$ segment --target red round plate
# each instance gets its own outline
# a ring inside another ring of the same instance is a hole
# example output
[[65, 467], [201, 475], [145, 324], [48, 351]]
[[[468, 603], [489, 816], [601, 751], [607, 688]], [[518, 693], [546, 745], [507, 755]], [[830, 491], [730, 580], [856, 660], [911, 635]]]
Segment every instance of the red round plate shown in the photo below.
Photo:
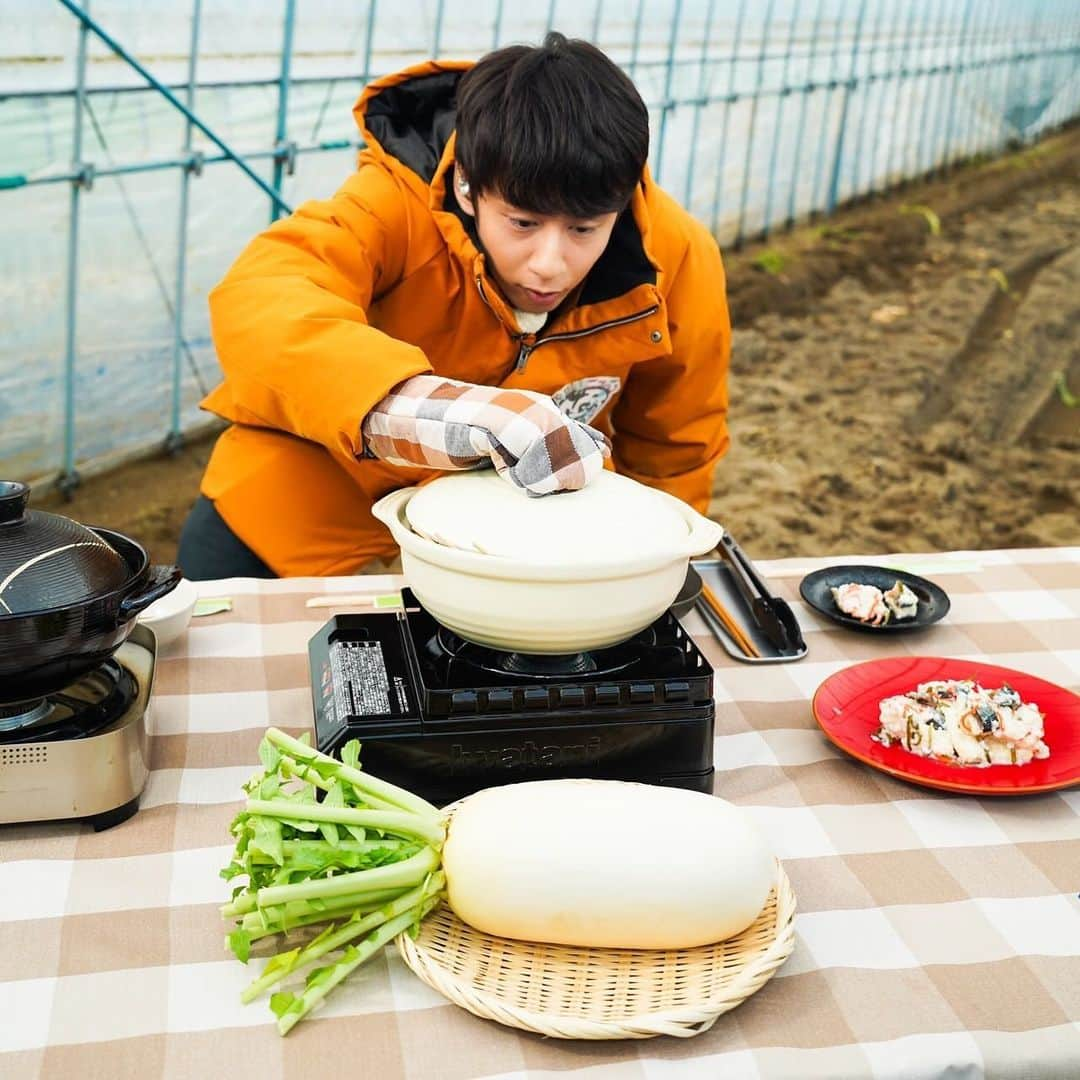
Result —
[[[817, 688], [812, 703], [813, 715], [827, 737], [842, 750], [868, 765], [913, 783], [942, 790], [983, 795], [1015, 795], [1049, 791], [1080, 783], [1080, 696], [1051, 682], [1007, 668], [959, 659], [907, 656], [884, 658], [853, 665], [830, 676]], [[957, 766], [911, 754], [898, 745], [885, 747], [870, 738], [878, 730], [879, 704], [884, 697], [907, 693], [923, 682], [947, 679], [973, 679], [989, 690], [1008, 682], [1026, 702], [1036, 703], [1045, 715], [1045, 741], [1050, 749], [1050, 757], [1023, 765], [998, 765], [985, 767]]]

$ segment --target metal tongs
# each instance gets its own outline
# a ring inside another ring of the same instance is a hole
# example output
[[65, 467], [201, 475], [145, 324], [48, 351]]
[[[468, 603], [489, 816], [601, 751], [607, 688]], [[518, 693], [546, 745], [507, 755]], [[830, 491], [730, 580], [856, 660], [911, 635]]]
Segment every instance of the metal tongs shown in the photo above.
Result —
[[783, 655], [791, 655], [805, 650], [805, 644], [800, 627], [793, 611], [785, 600], [771, 594], [762, 578], [752, 563], [726, 529], [718, 545], [718, 551], [728, 566], [739, 590], [745, 601], [755, 624], [768, 641]]

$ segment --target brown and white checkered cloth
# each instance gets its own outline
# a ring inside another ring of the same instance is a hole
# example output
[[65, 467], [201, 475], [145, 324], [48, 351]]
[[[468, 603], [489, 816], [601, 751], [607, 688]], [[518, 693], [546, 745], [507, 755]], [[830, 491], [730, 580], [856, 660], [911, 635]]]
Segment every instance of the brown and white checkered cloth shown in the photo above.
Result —
[[361, 424], [366, 452], [390, 463], [448, 470], [467, 470], [493, 463], [501, 476], [534, 496], [581, 489], [599, 474], [611, 449], [605, 434], [565, 416], [549, 396], [532, 391], [477, 385], [431, 375], [418, 375], [403, 382], [373, 408]]
[[760, 562], [760, 568], [796, 609], [811, 651], [803, 662], [756, 667], [731, 660], [693, 614], [684, 621], [717, 670], [716, 793], [747, 808], [783, 861], [798, 898], [796, 951], [765, 987], [699, 1037], [591, 1044], [547, 1040], [472, 1017], [424, 986], [390, 950], [352, 975], [315, 1015], [282, 1040], [264, 1000], [242, 1007], [238, 995], [253, 973], [224, 952], [220, 906], [230, 889], [217, 875], [232, 850], [227, 826], [242, 800], [241, 784], [258, 767], [257, 743], [269, 723], [297, 733], [311, 727], [307, 642], [330, 612], [304, 607], [311, 594], [396, 589], [398, 577], [201, 583], [202, 595], [234, 597], [233, 612], [195, 620], [186, 638], [160, 652], [150, 716], [152, 772], [137, 815], [103, 834], [67, 824], [0, 826], [0, 1078], [221, 1078], [283, 1080], [349, 1075], [376, 1080], [750, 1080], [921, 1080], [945, 1076], [1076, 1080], [1080, 1067], [1080, 787], [1031, 797], [985, 798], [950, 795], [905, 784], [841, 754], [818, 732], [808, 702], [823, 678], [856, 661], [896, 654], [966, 657], [1016, 668], [1080, 690], [1080, 548], [905, 557], [904, 563], [941, 583], [953, 600], [946, 620], [920, 634], [872, 637], [828, 623], [798, 601], [797, 581], [824, 561]]

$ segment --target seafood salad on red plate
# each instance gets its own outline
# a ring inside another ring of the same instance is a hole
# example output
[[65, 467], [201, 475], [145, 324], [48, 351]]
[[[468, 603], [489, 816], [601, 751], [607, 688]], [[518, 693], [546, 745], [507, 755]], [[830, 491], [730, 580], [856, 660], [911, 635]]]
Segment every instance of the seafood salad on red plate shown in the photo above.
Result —
[[897, 743], [910, 753], [961, 766], [1020, 765], [1049, 757], [1050, 750], [1044, 739], [1044, 715], [1035, 703], [1022, 701], [1016, 690], [1004, 683], [999, 689], [987, 690], [974, 680], [947, 679], [922, 683], [913, 691], [884, 698], [879, 707], [880, 728], [870, 737], [887, 747]]

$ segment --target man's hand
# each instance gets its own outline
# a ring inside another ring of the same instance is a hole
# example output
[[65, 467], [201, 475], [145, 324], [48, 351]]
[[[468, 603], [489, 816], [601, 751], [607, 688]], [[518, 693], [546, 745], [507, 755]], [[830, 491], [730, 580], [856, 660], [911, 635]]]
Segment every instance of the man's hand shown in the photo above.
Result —
[[563, 415], [549, 396], [531, 391], [474, 385], [431, 375], [419, 375], [402, 382], [372, 409], [361, 426], [366, 452], [390, 463], [448, 470], [473, 469], [492, 462], [501, 476], [533, 496], [583, 488], [602, 471], [604, 458], [610, 456], [610, 444], [602, 433]]

